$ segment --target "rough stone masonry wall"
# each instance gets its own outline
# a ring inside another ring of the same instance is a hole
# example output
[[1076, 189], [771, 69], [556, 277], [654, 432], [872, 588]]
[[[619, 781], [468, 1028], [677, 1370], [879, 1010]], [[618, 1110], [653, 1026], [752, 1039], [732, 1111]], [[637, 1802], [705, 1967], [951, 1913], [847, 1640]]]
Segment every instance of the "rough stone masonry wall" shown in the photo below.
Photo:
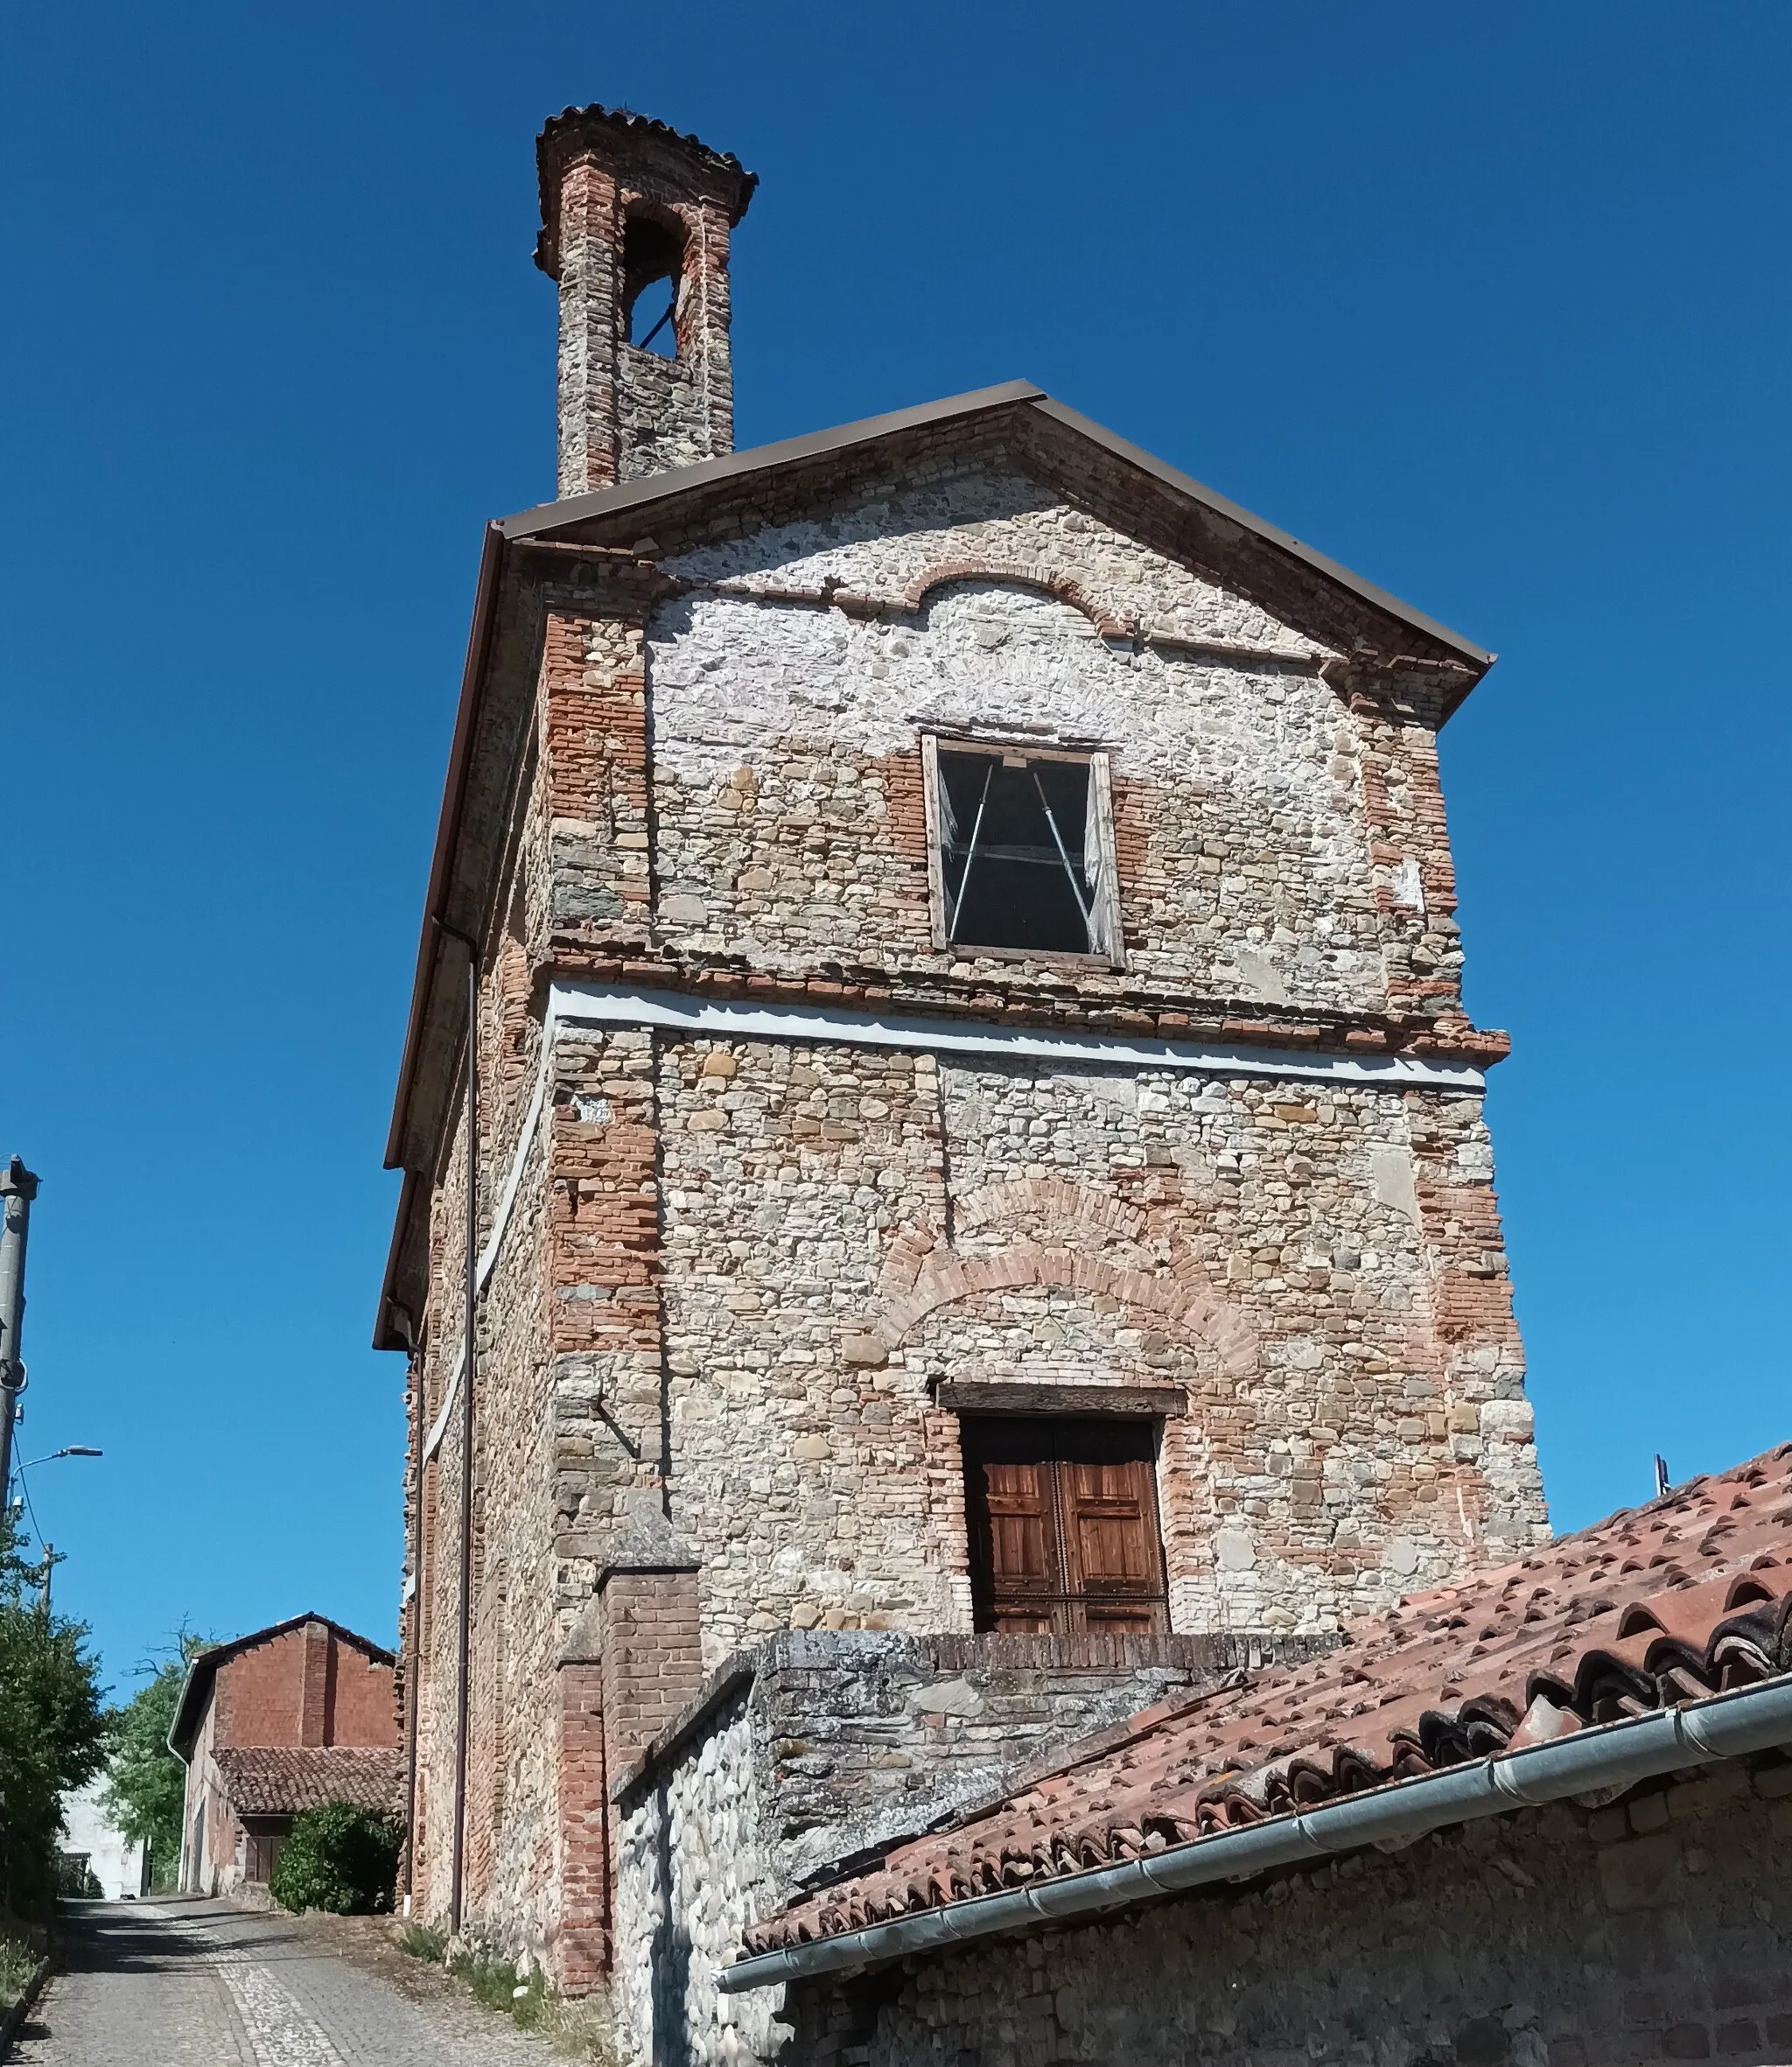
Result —
[[[782, 1626], [968, 1626], [956, 1423], [934, 1403], [936, 1381], [981, 1377], [1187, 1385], [1194, 1410], [1165, 1432], [1165, 1518], [1178, 1627], [1320, 1627], [1543, 1527], [1478, 1099], [964, 1063], [826, 1046], [741, 1048], [620, 1033], [590, 1040], [556, 1096], [562, 1234], [553, 1260], [562, 1518], [600, 1526], [666, 1450], [675, 1521], [702, 1552], [708, 1661]], [[1110, 743], [1121, 786], [1122, 895], [1134, 970], [980, 970], [1091, 1008], [1144, 970], [1169, 999], [1212, 990], [1348, 1009], [1456, 1010], [1451, 886], [1427, 713], [1386, 694], [1348, 701], [1315, 672], [1316, 644], [1014, 476], [940, 467], [830, 515], [698, 550], [667, 564], [692, 591], [661, 606], [651, 635], [564, 604], [547, 635], [552, 942], [638, 941], [687, 970], [825, 970], [847, 954], [925, 977], [930, 958], [916, 726], [974, 719]], [[570, 1591], [597, 1569], [595, 1548], [561, 1568]]]
[[[496, 908], [500, 921], [482, 962], [480, 994], [480, 1244], [491, 1236], [507, 1180], [522, 1146], [522, 1177], [478, 1310], [468, 1756], [464, 1901], [467, 1928], [541, 1958], [555, 1933], [558, 1733], [554, 1661], [564, 1626], [554, 1589], [553, 1446], [544, 1263], [550, 1215], [547, 1127], [524, 1132], [543, 1057], [541, 1016], [531, 1008], [531, 981], [547, 927], [544, 757], [526, 763], [522, 810]], [[450, 1902], [458, 1646], [461, 1407], [456, 1400], [435, 1456], [421, 1465], [409, 1553], [417, 1581], [404, 1633], [420, 1651], [409, 1698], [416, 1703], [416, 1780], [411, 1839], [413, 1907], [432, 1920], [446, 1915]], [[422, 1429], [431, 1427], [447, 1398], [461, 1346], [466, 1233], [464, 1095], [457, 1085], [452, 1132], [431, 1196], [430, 1292], [413, 1412]]]
[[755, 1785], [762, 1808], [760, 1833], [772, 1883], [782, 1890], [839, 1878], [844, 1862], [926, 1829], [946, 1813], [1007, 1790], [1014, 1775], [1166, 1699], [1187, 1698], [1241, 1670], [1321, 1653], [1336, 1639], [1189, 1636], [926, 1636], [794, 1630], [769, 1640], [752, 1657]]
[[[468, 1910], [514, 1951], [550, 1948], [556, 1927], [556, 1663], [628, 1498], [668, 1483], [673, 1522], [699, 1550], [706, 1662], [784, 1629], [968, 1631], [970, 1608], [956, 1421], [935, 1397], [941, 1380], [1183, 1387], [1190, 1411], [1166, 1422], [1161, 1483], [1177, 1629], [1319, 1629], [1544, 1526], [1477, 1099], [1463, 1096], [966, 1062], [828, 1044], [727, 1043], [562, 1027], [548, 1062], [547, 1109], [481, 1314]], [[1321, 679], [1322, 648], [1019, 480], [941, 463], [836, 515], [685, 555], [654, 621], [645, 576], [609, 560], [598, 590], [549, 589], [535, 728], [486, 927], [481, 1027], [483, 1209], [489, 1222], [538, 1072], [542, 977], [598, 963], [647, 981], [765, 978], [837, 995], [839, 966], [882, 967], [893, 995], [961, 995], [1102, 1021], [1125, 998], [1167, 1016], [1214, 996], [1342, 1019], [1392, 1007], [1448, 1022], [1460, 1007], [1426, 683]], [[1127, 971], [938, 956], [929, 942], [918, 726], [977, 722], [1108, 746], [1114, 754]], [[418, 1902], [431, 1916], [446, 1908], [456, 1657], [458, 1416], [421, 1477], [417, 1541]], [[458, 1351], [462, 1186], [457, 1090], [430, 1186], [430, 1278], [415, 1412], [433, 1422]]]
[[1782, 1858], [1792, 1834], [1792, 1766], [1777, 1760], [1750, 1772], [1725, 1766], [1591, 1812], [1565, 1804], [1479, 1822], [1432, 1836], [1394, 1855], [1365, 1851], [1315, 1872], [1152, 1905], [1118, 1920], [991, 1944], [836, 1986], [817, 1981], [793, 1991], [771, 2056], [795, 2066], [930, 2067], [954, 2059], [987, 2067], [1124, 2061], [1140, 2067], [1283, 2067], [1294, 2059], [1374, 2067], [1635, 2067], [1645, 2062], [1720, 2059], [1741, 2067], [1792, 2057], [1792, 1977], [1786, 1959], [1788, 1903]]
[[[723, 2049], [712, 1975], [736, 1957], [746, 1918], [762, 1912], [774, 1893], [760, 1833], [764, 1806], [756, 1790], [753, 1729], [746, 1689], [741, 1687], [711, 1720], [700, 1741], [632, 1790], [618, 1814], [614, 1908], [615, 1931], [612, 1986], [619, 2033], [642, 2063], [734, 2061]], [[748, 2060], [764, 2056], [774, 2005], [752, 2002], [732, 2006], [736, 2049], [744, 2045]]]
[[1433, 743], [1421, 691], [1343, 694], [1316, 671], [1327, 649], [1023, 480], [975, 473], [870, 496], [855, 508], [685, 554], [667, 565], [691, 587], [659, 608], [649, 628], [659, 938], [680, 950], [789, 970], [842, 960], [917, 972], [1004, 968], [995, 958], [933, 945], [918, 738], [921, 730], [994, 732], [1111, 752], [1128, 972], [1082, 968], [1063, 980], [1093, 1000], [1139, 986], [1340, 1010], [1460, 1013], [1460, 955]]
[[950, 1637], [788, 1632], [724, 1669], [705, 1703], [676, 1727], [620, 1790], [615, 1980], [620, 2022], [643, 2059], [709, 2063], [766, 2056], [776, 1993], [724, 1999], [713, 1988], [715, 1972], [737, 1956], [745, 1930], [813, 1877], [837, 1877], [844, 1860], [918, 1831], [976, 1797], [1003, 1791], [1018, 1769], [1164, 1699], [1218, 1683], [1232, 1669], [1326, 1647], [1210, 1638]]
[[1543, 1535], [1544, 1512], [1491, 1196], [1478, 1097], [954, 1060], [831, 1045], [663, 1041], [658, 1053], [665, 1255], [662, 1306], [674, 1521], [701, 1554], [706, 1663], [789, 1626], [968, 1631], [970, 1610], [957, 1416], [937, 1403], [941, 1383], [1180, 1388], [1188, 1411], [1165, 1422], [1158, 1478], [1174, 1629], [1319, 1629]]
[[[594, 1587], [600, 1545], [588, 1531], [615, 1518], [627, 1488], [656, 1486], [660, 1451], [652, 1043], [630, 1034], [586, 1043], [567, 1030], [546, 1051], [536, 977], [555, 927], [595, 919], [626, 921], [647, 896], [644, 730], [637, 638], [622, 632], [592, 664], [587, 626], [552, 618], [480, 981], [480, 1242], [489, 1238], [513, 1167], [520, 1176], [500, 1251], [480, 1300], [465, 1893], [468, 1930], [556, 1968], [567, 1808], [562, 1798], [558, 1652]], [[439, 1920], [450, 1903], [458, 1657], [460, 1410], [456, 1403], [436, 1454], [418, 1469], [410, 1557], [418, 1580], [405, 1632], [420, 1648], [415, 1689], [417, 1776], [412, 1839], [414, 1907]], [[430, 1285], [413, 1413], [420, 1429], [431, 1428], [449, 1393], [460, 1347], [465, 1238], [465, 1133], [458, 1084], [430, 1196]], [[626, 1446], [598, 1450], [592, 1429], [638, 1429]], [[526, 1132], [537, 1088], [542, 1111]]]

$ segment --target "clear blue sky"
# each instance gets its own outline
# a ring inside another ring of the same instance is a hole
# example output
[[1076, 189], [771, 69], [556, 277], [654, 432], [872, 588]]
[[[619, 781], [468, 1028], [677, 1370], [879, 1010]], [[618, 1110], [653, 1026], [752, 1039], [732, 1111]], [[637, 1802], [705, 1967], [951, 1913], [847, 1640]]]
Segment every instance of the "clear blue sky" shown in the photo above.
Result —
[[1515, 1035], [1489, 1103], [1548, 1486], [1559, 1526], [1647, 1494], [1653, 1449], [1685, 1476], [1787, 1437], [1787, 962], [1788, 190], [1784, 109], [1792, 15], [1783, 5], [1160, 4], [852, 7], [396, 4], [68, 4], [10, 11], [3, 40], [4, 860], [0, 860], [0, 1139], [43, 1174], [32, 1249], [26, 1457], [77, 1440], [108, 1453], [32, 1475], [64, 1604], [91, 1619], [115, 1679], [178, 1622], [229, 1634], [312, 1606], [389, 1639], [398, 1591], [402, 1368], [367, 1348], [397, 1180], [379, 1167], [482, 522], [551, 494], [553, 290], [532, 268], [535, 130], [566, 102], [625, 102], [735, 151], [764, 181], [736, 244], [737, 396], [744, 445], [1024, 375], [1504, 655], [1444, 739], [1474, 1014]]

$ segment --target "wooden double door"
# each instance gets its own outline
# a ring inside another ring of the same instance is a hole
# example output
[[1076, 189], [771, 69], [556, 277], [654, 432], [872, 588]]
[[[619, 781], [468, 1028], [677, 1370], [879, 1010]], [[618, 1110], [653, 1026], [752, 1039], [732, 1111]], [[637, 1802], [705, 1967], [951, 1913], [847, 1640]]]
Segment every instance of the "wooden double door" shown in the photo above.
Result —
[[1034, 1633], [1156, 1632], [1168, 1629], [1166, 1592], [1156, 1492], [1157, 1425], [1147, 1419], [995, 1416], [962, 1418], [975, 1622], [978, 1629]]

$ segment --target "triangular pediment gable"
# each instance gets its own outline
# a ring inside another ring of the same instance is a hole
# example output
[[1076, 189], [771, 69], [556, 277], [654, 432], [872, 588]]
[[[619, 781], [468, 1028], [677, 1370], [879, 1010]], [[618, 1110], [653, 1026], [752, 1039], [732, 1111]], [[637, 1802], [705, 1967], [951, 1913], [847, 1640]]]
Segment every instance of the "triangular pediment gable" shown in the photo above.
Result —
[[[1192, 578], [1158, 635], [1223, 638], [1222, 624], [1244, 643], [1271, 640], [1273, 627], [1298, 645], [1381, 662], [1436, 663], [1458, 680], [1453, 704], [1491, 662], [1491, 655], [1270, 525], [1023, 383], [1013, 384], [722, 459], [524, 512], [498, 527], [504, 538], [519, 545], [536, 540], [640, 550], [659, 561], [746, 578], [810, 557], [818, 579], [846, 586], [839, 573], [800, 549], [802, 535], [901, 528], [890, 498], [937, 492], [941, 481], [973, 476], [1030, 485], [1033, 503], [1011, 494], [1016, 540], [1005, 556], [1017, 570], [1054, 571], [1051, 559], [1024, 553], [1028, 516], [1068, 505]], [[1088, 599], [1088, 613], [1116, 636], [1140, 631], [1165, 586], [1156, 580]], [[964, 555], [966, 577], [999, 578], [1004, 551]], [[942, 537], [938, 570], [955, 564]], [[1216, 593], [1236, 600], [1215, 616]], [[930, 571], [908, 574], [906, 588]]]
[[1256, 603], [1066, 499], [1063, 491], [1032, 471], [1018, 471], [1010, 452], [970, 453], [961, 466], [914, 482], [889, 471], [858, 485], [853, 494], [784, 522], [697, 544], [657, 563], [675, 580], [742, 598], [831, 604], [853, 617], [917, 618], [959, 585], [1012, 585], [1041, 593], [1071, 607], [1104, 640], [1310, 664], [1343, 653], [1271, 615]]

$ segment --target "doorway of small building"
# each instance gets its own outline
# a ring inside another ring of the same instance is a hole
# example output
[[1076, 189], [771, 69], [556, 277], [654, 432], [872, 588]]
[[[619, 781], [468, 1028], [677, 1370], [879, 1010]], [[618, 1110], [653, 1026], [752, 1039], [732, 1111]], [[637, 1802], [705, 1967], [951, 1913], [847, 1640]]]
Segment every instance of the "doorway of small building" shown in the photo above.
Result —
[[290, 1830], [290, 1816], [275, 1817], [245, 1817], [243, 1820], [245, 1834], [244, 1880], [264, 1885], [270, 1881]]
[[1146, 1418], [1003, 1415], [962, 1417], [960, 1426], [965, 1471], [975, 1628], [981, 1631], [1054, 1634], [1168, 1631], [1167, 1595], [1156, 1489], [1157, 1422]]

